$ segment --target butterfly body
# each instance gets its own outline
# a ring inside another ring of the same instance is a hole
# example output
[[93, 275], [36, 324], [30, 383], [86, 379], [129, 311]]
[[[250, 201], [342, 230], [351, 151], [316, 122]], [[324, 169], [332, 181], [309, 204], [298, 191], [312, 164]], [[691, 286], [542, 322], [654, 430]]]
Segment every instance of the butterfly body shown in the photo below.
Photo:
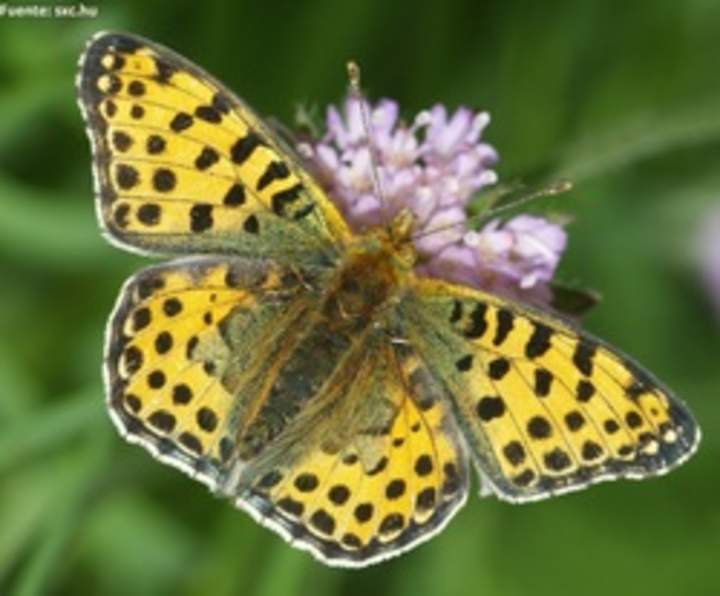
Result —
[[[364, 351], [370, 335], [377, 336], [377, 341], [389, 341], [392, 337], [392, 321], [397, 315], [395, 309], [407, 287], [407, 279], [412, 273], [415, 255], [407, 237], [380, 229], [357, 238], [341, 255], [337, 263], [330, 267], [312, 272], [291, 267], [284, 273], [286, 285], [291, 285], [302, 316], [293, 325], [293, 330], [285, 335], [274, 359], [272, 376], [264, 368], [260, 375], [273, 381], [264, 385], [255, 379], [253, 387], [261, 387], [255, 400], [263, 405], [253, 413], [255, 417], [237, 424], [237, 443], [246, 447], [239, 452], [240, 459], [249, 460], [255, 457], [281, 433], [310, 399], [318, 400], [342, 379], [354, 377], [359, 365], [357, 353]], [[235, 316], [242, 320], [244, 314], [241, 306], [237, 313], [231, 312], [223, 323], [225, 330], [238, 326], [238, 331], [225, 334], [226, 353], [238, 353], [247, 337], [241, 323], [236, 325]], [[250, 392], [240, 376], [230, 374], [231, 382], [226, 382], [226, 389], [233, 395], [245, 395]], [[275, 351], [271, 346], [257, 346], [264, 352]], [[404, 214], [397, 221], [400, 225], [407, 218]], [[390, 230], [399, 229], [395, 224]]]
[[355, 235], [324, 192], [294, 155], [239, 98], [197, 67], [167, 49], [135, 36], [108, 32], [92, 39], [81, 61], [78, 89], [93, 149], [97, 210], [102, 229], [120, 246], [152, 254], [190, 255], [145, 269], [126, 282], [108, 326], [104, 367], [109, 412], [123, 435], [227, 497], [293, 543], [332, 565], [362, 566], [402, 552], [438, 533], [466, 499], [472, 465], [481, 477], [483, 492], [516, 503], [579, 489], [601, 480], [662, 474], [686, 459], [695, 450], [700, 434], [687, 408], [650, 374], [615, 349], [555, 315], [492, 294], [415, 274], [412, 213], [402, 211], [386, 226]]

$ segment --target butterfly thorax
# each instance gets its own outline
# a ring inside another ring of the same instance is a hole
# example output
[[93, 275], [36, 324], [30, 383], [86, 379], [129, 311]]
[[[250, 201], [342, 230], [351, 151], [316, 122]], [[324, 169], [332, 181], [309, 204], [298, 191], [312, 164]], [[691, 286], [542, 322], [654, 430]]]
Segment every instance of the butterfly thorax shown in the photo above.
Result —
[[416, 255], [409, 237], [413, 217], [407, 212], [402, 212], [392, 223], [389, 229], [376, 228], [361, 236], [351, 245], [342, 259], [337, 271], [336, 280], [327, 295], [326, 307], [337, 308], [337, 315], [345, 318], [352, 317], [359, 319], [359, 324], [368, 324], [382, 311], [396, 302], [406, 284], [406, 278], [411, 272], [416, 260]]

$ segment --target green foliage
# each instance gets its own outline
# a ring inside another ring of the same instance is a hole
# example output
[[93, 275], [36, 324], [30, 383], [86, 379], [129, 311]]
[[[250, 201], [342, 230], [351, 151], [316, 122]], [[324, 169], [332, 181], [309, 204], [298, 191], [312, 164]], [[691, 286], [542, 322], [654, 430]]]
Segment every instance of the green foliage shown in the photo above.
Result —
[[[137, 1], [101, 6], [98, 20], [0, 20], [0, 594], [321, 594], [592, 594], [623, 593], [667, 595], [710, 593], [720, 582], [716, 559], [720, 546], [716, 463], [720, 456], [719, 327], [700, 288], [691, 253], [697, 226], [720, 197], [717, 163], [720, 156], [720, 4], [712, 0], [637, 2], [563, 0], [549, 4], [511, 1], [304, 3], [233, 2], [151, 3]], [[369, 95], [396, 97], [409, 114], [436, 101], [487, 108], [494, 117], [486, 136], [502, 154], [501, 179], [527, 174], [541, 179], [572, 178], [576, 189], [568, 195], [545, 200], [539, 208], [571, 212], [570, 242], [560, 279], [597, 289], [605, 297], [586, 326], [647, 364], [692, 406], [704, 430], [704, 441], [695, 459], [666, 478], [640, 483], [618, 483], [538, 504], [518, 506], [474, 498], [440, 537], [399, 559], [362, 571], [331, 570], [319, 565], [179, 473], [152, 461], [145, 452], [121, 441], [104, 412], [100, 367], [103, 327], [121, 281], [142, 262], [103, 243], [94, 220], [88, 148], [73, 95], [74, 64], [87, 36], [99, 29], [128, 29], [178, 49], [225, 81], [260, 111], [290, 123], [297, 102], [324, 104], [339, 99], [345, 87], [344, 61], [354, 57], [362, 66]]]

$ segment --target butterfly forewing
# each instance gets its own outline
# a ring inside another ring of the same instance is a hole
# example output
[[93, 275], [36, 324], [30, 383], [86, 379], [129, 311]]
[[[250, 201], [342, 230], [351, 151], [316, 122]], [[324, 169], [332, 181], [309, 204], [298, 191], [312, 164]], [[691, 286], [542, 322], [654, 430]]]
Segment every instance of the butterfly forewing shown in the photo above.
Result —
[[330, 261], [348, 237], [347, 226], [324, 194], [298, 164], [295, 158], [245, 104], [211, 77], [170, 50], [134, 36], [110, 33], [97, 35], [82, 56], [78, 82], [79, 99], [92, 143], [99, 218], [110, 237], [131, 248], [164, 253], [209, 252], [272, 257], [310, 262]]
[[524, 306], [474, 290], [436, 281], [419, 279], [402, 312], [412, 322], [410, 339], [434, 374], [447, 383], [459, 429], [463, 431], [479, 469], [499, 497], [514, 501], [531, 500], [581, 488], [599, 480], [621, 477], [644, 477], [662, 473], [683, 461], [694, 451], [700, 434], [685, 406], [647, 372], [608, 345], [556, 318]]

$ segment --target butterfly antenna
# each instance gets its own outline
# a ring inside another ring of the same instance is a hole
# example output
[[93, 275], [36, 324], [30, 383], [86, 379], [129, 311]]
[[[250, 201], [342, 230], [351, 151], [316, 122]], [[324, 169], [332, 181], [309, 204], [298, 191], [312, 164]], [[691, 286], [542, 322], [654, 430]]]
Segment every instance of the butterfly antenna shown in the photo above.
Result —
[[495, 206], [492, 206], [487, 210], [477, 214], [473, 218], [490, 218], [504, 212], [535, 200], [541, 198], [559, 195], [570, 191], [573, 187], [572, 181], [564, 179], [553, 182], [542, 188], [509, 200], [502, 196], [498, 200]]
[[459, 226], [468, 226], [468, 224], [476, 223], [512, 209], [540, 198], [558, 195], [570, 191], [573, 185], [571, 181], [562, 179], [554, 182], [542, 188], [524, 195], [510, 199], [506, 199], [517, 187], [512, 185], [505, 190], [501, 191], [500, 196], [496, 202], [498, 206], [489, 208], [471, 217], [467, 220], [434, 228], [412, 236], [413, 241], [426, 237], [433, 234], [455, 228]]
[[357, 100], [360, 110], [361, 118], [368, 148], [370, 162], [371, 176], [374, 194], [377, 196], [380, 203], [381, 216], [385, 215], [387, 207], [386, 197], [379, 173], [379, 158], [372, 134], [371, 119], [367, 101], [364, 96], [361, 89], [361, 71], [359, 65], [353, 61], [349, 61], [346, 66], [348, 75], [349, 87], [349, 92], [353, 98]]

